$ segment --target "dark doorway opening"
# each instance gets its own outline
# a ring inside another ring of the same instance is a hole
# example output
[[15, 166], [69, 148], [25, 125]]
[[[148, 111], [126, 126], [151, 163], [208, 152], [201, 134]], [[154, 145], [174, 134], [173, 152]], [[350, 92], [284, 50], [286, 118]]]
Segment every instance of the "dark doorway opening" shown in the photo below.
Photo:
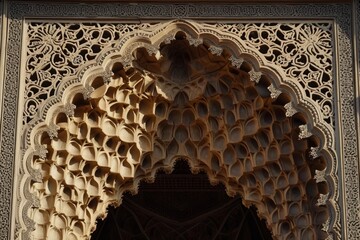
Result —
[[266, 227], [265, 221], [259, 219], [254, 208], [247, 208], [242, 205], [240, 196], [231, 198], [226, 194], [224, 185], [211, 186], [206, 173], [192, 174], [186, 161], [180, 160], [175, 163], [174, 171], [169, 175], [161, 171], [158, 172], [154, 183], [141, 182], [138, 195], [125, 194], [121, 205], [117, 208], [109, 207], [107, 217], [102, 221], [98, 221], [96, 230], [92, 235], [91, 240], [205, 240], [215, 239], [232, 240], [268, 240], [272, 239], [270, 231]]

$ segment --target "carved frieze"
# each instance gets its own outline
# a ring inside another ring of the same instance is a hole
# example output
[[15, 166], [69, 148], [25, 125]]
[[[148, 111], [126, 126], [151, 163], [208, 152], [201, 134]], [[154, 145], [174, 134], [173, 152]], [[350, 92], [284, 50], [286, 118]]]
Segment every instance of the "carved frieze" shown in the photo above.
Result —
[[[289, 102], [297, 112], [285, 119], [301, 116], [306, 120], [300, 124], [311, 127], [311, 134], [306, 134], [299, 140], [299, 133], [305, 133], [299, 125], [291, 130], [297, 132], [292, 141], [310, 141], [313, 136], [320, 139], [316, 146], [310, 146], [303, 156], [310, 165], [326, 160], [326, 166], [312, 168], [311, 180], [317, 184], [328, 184], [329, 192], [321, 190], [314, 200], [313, 205], [322, 209], [325, 205], [331, 209], [329, 217], [316, 228], [316, 234], [329, 232], [328, 238], [356, 239], [360, 236], [358, 195], [359, 191], [358, 170], [357, 142], [355, 125], [353, 72], [352, 63], [353, 59], [350, 25], [350, 8], [347, 4], [312, 6], [280, 6], [190, 5], [104, 4], [100, 5], [52, 4], [33, 4], [21, 3], [8, 5], [8, 44], [0, 52], [6, 52], [5, 61], [4, 85], [2, 99], [4, 105], [1, 122], [1, 187], [3, 194], [0, 203], [2, 211], [0, 215], [6, 226], [10, 226], [13, 173], [19, 173], [15, 186], [14, 197], [15, 235], [15, 239], [26, 239], [35, 226], [27, 211], [32, 208], [40, 210], [36, 213], [46, 221], [46, 214], [42, 209], [46, 201], [52, 201], [50, 196], [59, 196], [69, 191], [56, 180], [59, 192], [53, 195], [50, 188], [35, 198], [29, 193], [38, 191], [28, 186], [40, 187], [40, 185], [55, 186], [48, 176], [61, 177], [63, 165], [54, 165], [40, 173], [27, 159], [38, 159], [40, 163], [55, 159], [61, 163], [62, 153], [51, 152], [49, 146], [60, 146], [64, 136], [63, 127], [52, 115], [71, 122], [84, 121], [76, 132], [66, 133], [67, 140], [76, 145], [82, 137], [81, 129], [86, 129], [90, 121], [77, 115], [83, 111], [76, 102], [64, 101], [71, 91], [83, 95], [85, 106], [100, 110], [97, 100], [105, 88], [124, 86], [134, 89], [138, 86], [117, 82], [119, 78], [113, 70], [119, 67], [106, 62], [109, 56], [114, 56], [124, 69], [137, 69], [132, 73], [126, 72], [125, 79], [143, 76], [146, 83], [158, 82], [159, 76], [142, 68], [138, 69], [134, 65], [136, 57], [119, 51], [132, 48], [127, 44], [135, 32], [139, 38], [149, 38], [160, 33], [169, 36], [158, 42], [140, 43], [150, 55], [159, 60], [160, 41], [167, 44], [174, 40], [174, 32], [164, 31], [167, 25], [157, 19], [190, 18], [196, 17], [207, 19], [192, 24], [198, 26], [187, 32], [190, 45], [196, 47], [206, 44], [222, 49], [230, 55], [226, 58], [233, 67], [249, 74], [251, 69], [262, 74], [254, 86], [267, 92], [272, 101], [282, 101], [282, 107]], [[114, 114], [129, 124], [137, 122], [131, 119], [152, 113], [141, 113], [131, 105], [118, 109]], [[119, 22], [118, 18], [143, 16], [155, 19], [151, 21], [141, 20]], [[79, 17], [117, 17], [108, 21], [75, 20]], [[221, 113], [225, 113], [222, 100], [204, 100], [199, 103], [221, 106]], [[228, 125], [201, 117], [207, 123], [205, 131], [220, 124], [223, 128]], [[23, 109], [22, 131], [16, 124], [17, 109]], [[138, 130], [119, 128], [122, 134], [140, 136]], [[202, 82], [196, 82], [192, 95], [194, 101], [199, 96], [194, 94], [202, 90]], [[34, 138], [49, 135], [49, 142], [42, 144], [35, 143]], [[61, 216], [48, 215], [57, 224], [68, 221]], [[186, 88], [176, 100], [180, 103], [191, 93]], [[8, 228], [0, 229], [0, 236], [5, 239], [10, 238]], [[167, 104], [157, 107], [158, 114], [170, 111]], [[153, 118], [148, 118], [141, 126], [147, 128], [153, 126]], [[186, 131], [182, 128], [169, 136], [180, 138]], [[256, 18], [265, 16], [276, 19], [261, 23]], [[112, 127], [113, 123], [104, 117], [100, 124]], [[174, 89], [165, 80], [162, 86], [156, 89]], [[76, 229], [85, 229], [86, 224], [78, 223]], [[128, 102], [130, 98], [126, 91], [121, 93]], [[81, 149], [84, 153], [91, 148], [85, 144]], [[86, 188], [95, 186], [94, 180], [88, 182]], [[223, 22], [214, 23], [212, 18], [218, 20], [220, 15]], [[338, 181], [345, 187], [339, 193]], [[227, 42], [216, 40], [221, 34]], [[337, 136], [334, 127], [341, 130], [341, 135]], [[142, 109], [148, 109], [148, 105], [141, 102]], [[343, 179], [336, 179], [341, 169]], [[344, 220], [345, 227], [338, 221], [341, 216]], [[94, 77], [98, 77], [101, 81], [93, 84]], [[226, 118], [230, 123], [233, 119], [229, 113]], [[231, 168], [232, 164], [224, 164], [224, 169]], [[20, 140], [21, 144], [16, 146], [16, 135]], [[333, 20], [313, 20], [319, 17]], [[21, 42], [26, 53], [21, 54]], [[54, 22], [50, 19], [67, 17]], [[249, 18], [234, 21], [240, 16]], [[263, 80], [270, 85], [261, 86]], [[346, 229], [345, 233], [341, 237], [341, 229]], [[131, 154], [137, 151], [133, 146]], [[228, 45], [229, 41], [238, 44]], [[337, 202], [345, 204], [338, 207]], [[218, 158], [220, 162], [227, 158]], [[129, 190], [133, 186], [124, 186]], [[221, 141], [214, 137], [214, 142]], [[340, 113], [334, 117], [336, 110]], [[56, 209], [64, 209], [57, 205]], [[266, 192], [268, 188], [260, 190]]]
[[[320, 125], [331, 127], [324, 121], [318, 122], [306, 113], [298, 113], [293, 102], [301, 102], [301, 99], [292, 98], [294, 93], [284, 88], [282, 96], [276, 99], [271, 96], [271, 86], [285, 84], [281, 78], [268, 78], [266, 73], [253, 69], [266, 67], [242, 54], [242, 49], [223, 48], [208, 43], [208, 39], [202, 39], [202, 43], [192, 44], [189, 28], [194, 25], [201, 29], [201, 24], [188, 21], [175, 21], [157, 25], [149, 29], [131, 32], [135, 36], [141, 35], [149, 43], [130, 36], [118, 50], [110, 48], [99, 57], [99, 63], [87, 67], [79, 74], [78, 83], [68, 79], [71, 85], [63, 83], [63, 96], [61, 102], [49, 102], [45, 121], [36, 125], [34, 146], [45, 146], [48, 151], [44, 159], [44, 153], [30, 147], [27, 155], [32, 167], [41, 171], [43, 179], [31, 186], [30, 192], [40, 198], [40, 206], [33, 209], [29, 217], [35, 220], [35, 230], [32, 234], [36, 238], [77, 238], [90, 235], [95, 226], [96, 218], [105, 215], [104, 209], [110, 204], [120, 204], [122, 191], [129, 190], [136, 191], [137, 183], [144, 178], [152, 178], [158, 167], [170, 168], [177, 158], [187, 158], [194, 171], [205, 170], [213, 182], [220, 181], [224, 183], [229, 194], [240, 194], [247, 206], [255, 204], [261, 217], [265, 218], [275, 238], [283, 239], [287, 237], [323, 239], [337, 233], [333, 230], [329, 232], [321, 231], [323, 222], [316, 222], [319, 213], [336, 219], [335, 207], [329, 200], [328, 181], [320, 182], [327, 187], [323, 189], [316, 185], [309, 187], [315, 177], [310, 173], [327, 168], [332, 169], [331, 160], [319, 155], [316, 160], [308, 159], [307, 149], [314, 147], [327, 151], [328, 145], [318, 145], [321, 136], [312, 136], [307, 129], [307, 120], [318, 129]], [[62, 220], [58, 226], [53, 223], [59, 216]], [[70, 227], [70, 222], [78, 226], [76, 231]], [[48, 203], [47, 198], [55, 198], [56, 202]], [[70, 109], [68, 114], [56, 109]], [[275, 208], [269, 206], [282, 206], [283, 212]], [[196, 38], [203, 38], [200, 30]], [[85, 194], [87, 199], [77, 197]], [[241, 64], [235, 59], [244, 59]], [[305, 212], [298, 209], [310, 209]], [[289, 100], [288, 104], [280, 104]]]

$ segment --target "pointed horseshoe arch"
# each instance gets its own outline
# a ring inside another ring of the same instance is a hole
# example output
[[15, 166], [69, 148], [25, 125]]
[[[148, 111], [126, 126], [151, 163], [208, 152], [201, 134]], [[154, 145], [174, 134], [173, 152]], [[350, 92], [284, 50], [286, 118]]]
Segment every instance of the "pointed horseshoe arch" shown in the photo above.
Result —
[[[212, 183], [223, 182], [229, 195], [240, 194], [245, 206], [254, 205], [257, 209], [259, 217], [264, 218], [275, 239], [325, 239], [329, 237], [339, 238], [335, 198], [337, 193], [334, 174], [333, 134], [328, 125], [321, 120], [321, 114], [313, 100], [306, 98], [301, 87], [295, 82], [285, 78], [276, 66], [268, 66], [261, 56], [245, 47], [235, 34], [223, 33], [211, 26], [190, 21], [171, 21], [146, 31], [140, 29], [125, 36], [114, 48], [104, 52], [97, 60], [97, 64], [85, 66], [78, 78], [64, 81], [59, 88], [58, 97], [49, 100], [41, 113], [44, 121], [34, 126], [29, 134], [31, 146], [26, 153], [29, 189], [23, 209], [28, 218], [34, 219], [33, 239], [87, 239], [96, 226], [96, 218], [105, 217], [108, 205], [120, 205], [122, 194], [126, 191], [136, 192], [140, 180], [153, 180], [157, 170], [161, 168], [171, 171], [175, 161], [180, 158], [187, 159], [194, 173], [204, 169]], [[38, 200], [30, 207], [32, 196]]]

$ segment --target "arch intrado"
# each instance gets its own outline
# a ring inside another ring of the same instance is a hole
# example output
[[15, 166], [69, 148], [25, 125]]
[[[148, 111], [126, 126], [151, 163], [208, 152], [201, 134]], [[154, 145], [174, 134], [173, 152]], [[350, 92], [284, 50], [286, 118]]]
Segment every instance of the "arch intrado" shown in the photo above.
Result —
[[264, 218], [275, 239], [325, 239], [336, 234], [332, 227], [334, 223], [333, 184], [330, 175], [332, 168], [332, 157], [328, 150], [328, 129], [321, 121], [320, 113], [310, 99], [305, 99], [297, 83], [283, 81], [277, 67], [266, 66], [261, 57], [247, 50], [234, 35], [220, 33], [213, 29], [190, 22], [176, 21], [159, 26], [151, 32], [138, 31], [127, 36], [115, 47], [101, 56], [97, 65], [88, 65], [80, 75], [78, 84], [72, 79], [60, 86], [61, 99], [50, 99], [43, 112], [44, 122], [37, 124], [31, 131], [32, 146], [27, 152], [30, 172], [39, 172], [39, 176], [30, 182], [30, 193], [40, 200], [28, 212], [28, 216], [35, 221], [35, 229], [32, 233], [33, 239], [87, 239], [96, 226], [96, 219], [106, 215], [106, 209], [110, 204], [119, 205], [124, 191], [136, 191], [140, 180], [153, 180], [157, 169], [162, 168], [171, 171], [174, 162], [180, 158], [187, 159], [194, 173], [200, 170], [206, 171], [212, 183], [223, 182], [229, 195], [241, 194], [245, 206], [255, 205], [260, 217]]

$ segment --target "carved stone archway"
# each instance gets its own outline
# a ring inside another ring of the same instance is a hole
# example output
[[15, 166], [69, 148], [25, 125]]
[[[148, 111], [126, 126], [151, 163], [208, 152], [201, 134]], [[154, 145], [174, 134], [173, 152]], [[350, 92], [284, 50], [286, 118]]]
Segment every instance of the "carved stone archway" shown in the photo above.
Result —
[[243, 204], [239, 195], [231, 197], [227, 195], [223, 184], [211, 185], [205, 172], [192, 174], [186, 160], [177, 160], [171, 174], [167, 174], [163, 171], [157, 171], [154, 183], [140, 182], [138, 194], [125, 193], [122, 198], [122, 204], [118, 207], [108, 207], [106, 219], [96, 221], [96, 229], [91, 235], [91, 240], [148, 239], [175, 239], [179, 240], [194, 239], [227, 239], [236, 240], [240, 239], [255, 240], [272, 240], [271, 231], [267, 229], [265, 221], [261, 221], [258, 217], [254, 207], [246, 208]]
[[332, 228], [336, 218], [332, 200], [334, 194], [332, 178], [328, 176], [333, 172], [332, 155], [328, 148], [331, 141], [329, 131], [313, 101], [305, 97], [298, 83], [282, 79], [281, 71], [274, 66], [266, 66], [261, 57], [248, 50], [235, 35], [218, 31], [213, 27], [188, 21], [173, 21], [156, 27], [150, 31], [139, 30], [126, 36], [110, 51], [103, 53], [96, 66], [87, 66], [78, 78], [80, 83], [73, 80], [65, 81], [60, 87], [61, 99], [50, 99], [43, 113], [45, 121], [38, 124], [31, 131], [32, 146], [26, 153], [30, 174], [41, 173], [30, 184], [30, 192], [40, 200], [28, 213], [35, 223], [34, 239], [87, 239], [95, 227], [97, 217], [105, 217], [107, 206], [120, 204], [123, 191], [137, 191], [137, 186], [142, 179], [153, 179], [157, 169], [162, 168], [171, 171], [174, 161], [181, 157], [189, 161], [192, 171], [206, 170], [211, 182], [223, 182], [229, 195], [240, 194], [246, 206], [255, 205], [260, 217], [265, 219], [275, 238], [280, 239], [323, 239], [338, 234]]

